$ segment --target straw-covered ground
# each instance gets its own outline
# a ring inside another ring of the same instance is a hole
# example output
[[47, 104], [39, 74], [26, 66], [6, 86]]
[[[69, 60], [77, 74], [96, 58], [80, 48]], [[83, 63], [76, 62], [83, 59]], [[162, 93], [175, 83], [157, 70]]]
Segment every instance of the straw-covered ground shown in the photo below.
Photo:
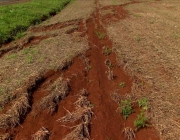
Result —
[[139, 96], [143, 96], [148, 97], [151, 103], [152, 108], [151, 113], [153, 123], [155, 127], [159, 130], [160, 136], [164, 139], [172, 139], [176, 140], [179, 139], [180, 133], [180, 122], [178, 121], [180, 118], [180, 110], [179, 103], [180, 99], [179, 92], [180, 74], [179, 70], [180, 66], [180, 46], [179, 48], [180, 40], [180, 29], [178, 17], [180, 16], [179, 5], [180, 7], [180, 2], [176, 1], [160, 1], [156, 2], [145, 2], [129, 5], [125, 7], [128, 12], [128, 17], [120, 21], [107, 26], [107, 30], [115, 45], [115, 47], [120, 64], [124, 65], [124, 69], [132, 76], [136, 79], [142, 83], [136, 82], [133, 83], [132, 92]]
[[180, 80], [179, 63], [179, 55], [180, 27], [178, 23], [179, 11], [180, 2], [164, 0], [159, 1], [151, 0], [92, 0], [86, 1], [78, 0], [74, 0], [60, 13], [38, 25], [32, 26], [27, 30], [25, 36], [8, 44], [4, 44], [0, 49], [0, 105], [1, 109], [0, 116], [0, 140], [18, 140], [22, 139], [27, 140], [31, 139], [36, 140], [106, 140], [131, 140], [135, 139], [140, 140], [178, 140], [180, 136], [180, 131], [179, 84]]

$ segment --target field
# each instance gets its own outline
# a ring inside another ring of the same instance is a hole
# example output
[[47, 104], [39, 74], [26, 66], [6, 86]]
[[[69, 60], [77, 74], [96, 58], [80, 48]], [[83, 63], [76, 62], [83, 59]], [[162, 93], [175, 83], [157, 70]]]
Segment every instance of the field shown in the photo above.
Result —
[[74, 0], [58, 14], [46, 20], [39, 24], [29, 27], [24, 34], [24, 36], [4, 44], [0, 48], [0, 136], [0, 140], [7, 140], [11, 139], [16, 140], [85, 140], [179, 140], [180, 134], [180, 110], [179, 103], [180, 99], [179, 92], [180, 74], [179, 70], [180, 64], [180, 46], [180, 28], [179, 24], [180, 8], [180, 2], [176, 0], [90, 0], [86, 1], [80, 0]]
[[[20, 2], [23, 1], [23, 2], [24, 3], [1, 6], [1, 1], [0, 4], [0, 45], [6, 43], [15, 39], [17, 39], [25, 35], [24, 32], [25, 31], [26, 31], [29, 26], [37, 24], [41, 22], [51, 16], [57, 13], [65, 7], [71, 0], [54, 0], [50, 2], [49, 0], [34, 0], [26, 2], [24, 2], [25, 0], [20, 0]], [[9, 3], [11, 3], [14, 1], [10, 0]], [[19, 2], [16, 0], [15, 0], [15, 2]], [[6, 4], [9, 2], [5, 3]]]

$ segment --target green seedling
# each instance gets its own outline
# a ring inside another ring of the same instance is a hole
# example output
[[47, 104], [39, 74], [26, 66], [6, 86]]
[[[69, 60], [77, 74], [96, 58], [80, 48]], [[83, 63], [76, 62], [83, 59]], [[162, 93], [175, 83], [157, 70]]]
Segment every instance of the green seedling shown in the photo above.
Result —
[[141, 41], [140, 40], [140, 36], [137, 36], [136, 39], [137, 42]]
[[1, 112], [5, 109], [3, 107], [0, 107], [0, 112]]
[[156, 21], [152, 20], [148, 22], [151, 24], [154, 24], [155, 22]]
[[88, 83], [89, 84], [93, 82], [93, 80], [89, 80]]
[[111, 63], [107, 66], [111, 69], [113, 68], [113, 64]]
[[98, 31], [95, 32], [95, 33], [98, 38], [100, 39], [104, 39], [106, 35], [105, 33]]
[[141, 107], [145, 110], [149, 109], [149, 104], [147, 98], [144, 97], [144, 98], [138, 100], [138, 104], [140, 108]]
[[93, 108], [95, 105], [93, 104], [88, 105]]
[[33, 61], [33, 55], [28, 55], [26, 59], [27, 64], [28, 63], [32, 63]]
[[105, 63], [111, 70], [113, 67], [113, 65], [110, 60], [106, 60]]
[[126, 119], [127, 119], [129, 115], [133, 113], [134, 112], [132, 107], [131, 104], [131, 100], [129, 99], [125, 99], [127, 100], [122, 100], [120, 104], [120, 113], [123, 114], [125, 120]]
[[104, 50], [103, 54], [107, 56], [110, 55], [112, 51], [111, 48], [106, 47]]
[[89, 65], [88, 68], [88, 70], [92, 69], [92, 66]]
[[140, 18], [142, 16], [139, 14], [133, 14], [134, 16]]
[[2, 87], [0, 87], [0, 92], [4, 92], [6, 90]]
[[172, 36], [176, 39], [179, 37], [179, 34], [176, 33]]
[[121, 82], [119, 85], [123, 88], [126, 86], [125, 82]]
[[17, 54], [12, 54], [6, 57], [8, 58], [5, 59], [9, 60], [14, 59], [17, 57]]
[[148, 126], [147, 121], [149, 120], [145, 117], [144, 112], [144, 110], [141, 111], [141, 112], [137, 117], [134, 122], [134, 126], [136, 127], [136, 131], [138, 131], [138, 130], [147, 126]]

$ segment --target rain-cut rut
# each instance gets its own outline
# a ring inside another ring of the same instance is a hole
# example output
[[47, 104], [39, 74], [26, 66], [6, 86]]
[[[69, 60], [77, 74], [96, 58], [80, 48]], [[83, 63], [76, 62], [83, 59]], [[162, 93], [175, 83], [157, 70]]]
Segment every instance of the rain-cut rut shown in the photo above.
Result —
[[[10, 133], [14, 140], [20, 140], [22, 139], [27, 140], [31, 139], [33, 134], [37, 132], [41, 127], [47, 128], [50, 132], [49, 140], [61, 140], [69, 133], [73, 130], [73, 127], [77, 125], [79, 121], [74, 122], [69, 124], [63, 125], [59, 122], [57, 120], [67, 114], [67, 109], [70, 113], [75, 110], [74, 104], [73, 103], [77, 100], [77, 96], [80, 90], [85, 89], [89, 92], [88, 99], [92, 104], [93, 106], [92, 110], [94, 114], [92, 117], [91, 122], [89, 128], [90, 138], [96, 140], [104, 140], [108, 139], [119, 140], [123, 140], [124, 136], [122, 135], [122, 131], [125, 127], [125, 123], [130, 124], [129, 126], [133, 125], [133, 120], [136, 115], [129, 121], [125, 122], [125, 121], [117, 109], [118, 108], [118, 104], [112, 100], [110, 94], [116, 91], [120, 95], [124, 95], [131, 92], [132, 78], [125, 73], [121, 67], [117, 64], [115, 52], [113, 50], [113, 43], [109, 38], [107, 32], [102, 24], [105, 19], [100, 12], [101, 8], [99, 6], [98, 1], [96, 1], [96, 6], [95, 10], [91, 15], [89, 19], [78, 22], [79, 29], [76, 31], [81, 33], [81, 37], [87, 37], [89, 45], [89, 50], [73, 59], [72, 63], [67, 66], [64, 70], [60, 70], [56, 72], [50, 70], [45, 76], [45, 80], [37, 89], [32, 95], [32, 105], [31, 110], [21, 123], [21, 126], [7, 130], [6, 132]], [[59, 104], [55, 113], [50, 114], [45, 111], [35, 113], [35, 109], [38, 102], [45, 96], [49, 94], [48, 87], [53, 84], [57, 78], [61, 77], [65, 80], [69, 81], [69, 85], [70, 91], [68, 95], [65, 99], [61, 100]], [[138, 140], [144, 140], [149, 133], [154, 133], [152, 129], [148, 129], [144, 132], [145, 136], [139, 137], [142, 133], [138, 134]], [[121, 5], [120, 9], [123, 9], [116, 16], [116, 20], [123, 18], [125, 18], [124, 8]], [[127, 85], [123, 88], [118, 85], [123, 82]], [[107, 48], [112, 51], [106, 55], [105, 50]], [[157, 139], [154, 135], [151, 140], [155, 140]], [[42, 29], [35, 29], [35, 32]], [[67, 26], [62, 24], [64, 26], [58, 26], [60, 27]], [[55, 29], [56, 27], [52, 27], [50, 28]], [[109, 7], [113, 9], [113, 6]], [[110, 80], [108, 77], [109, 74]]]

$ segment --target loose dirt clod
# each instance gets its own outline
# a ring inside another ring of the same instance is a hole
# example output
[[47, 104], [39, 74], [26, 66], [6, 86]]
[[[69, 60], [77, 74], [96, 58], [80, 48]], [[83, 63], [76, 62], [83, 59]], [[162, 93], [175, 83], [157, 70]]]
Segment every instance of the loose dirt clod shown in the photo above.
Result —
[[49, 139], [50, 133], [46, 128], [42, 127], [41, 129], [34, 134], [32, 136], [32, 140], [48, 140]]

